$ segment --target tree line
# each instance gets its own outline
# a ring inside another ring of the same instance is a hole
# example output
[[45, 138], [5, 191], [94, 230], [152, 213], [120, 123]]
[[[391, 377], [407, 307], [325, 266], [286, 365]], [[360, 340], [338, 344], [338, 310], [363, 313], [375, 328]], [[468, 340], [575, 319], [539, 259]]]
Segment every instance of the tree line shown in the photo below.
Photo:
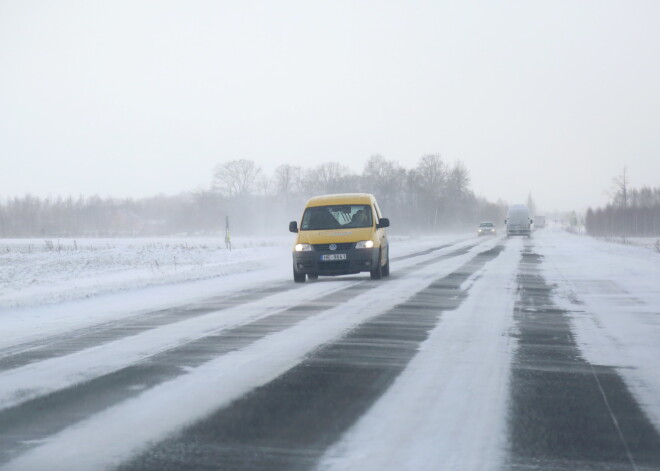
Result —
[[651, 237], [660, 236], [660, 188], [644, 187], [637, 189], [631, 188], [625, 167], [622, 174], [614, 180], [613, 190], [610, 192], [611, 200], [605, 207], [593, 209], [588, 207], [585, 217], [585, 225], [588, 235], [602, 237], [626, 237], [630, 236], [643, 237]]
[[40, 198], [28, 195], [0, 200], [0, 237], [140, 236], [182, 234], [210, 234], [224, 231], [227, 216], [233, 233], [266, 234], [285, 232], [288, 221], [299, 219], [305, 201], [310, 197], [321, 194], [355, 192], [374, 193], [385, 215], [391, 219], [394, 233], [433, 232], [471, 228], [481, 220], [501, 221], [507, 209], [504, 202], [493, 203], [479, 197], [471, 190], [469, 172], [461, 162], [449, 164], [438, 153], [422, 156], [414, 168], [405, 168], [397, 162], [377, 155], [370, 158], [360, 174], [336, 162], [326, 162], [310, 168], [287, 164], [278, 166], [272, 174], [266, 174], [254, 161], [241, 159], [224, 162], [214, 169], [211, 185], [207, 188], [171, 196], [162, 195], [138, 199], [129, 198], [71, 197]]

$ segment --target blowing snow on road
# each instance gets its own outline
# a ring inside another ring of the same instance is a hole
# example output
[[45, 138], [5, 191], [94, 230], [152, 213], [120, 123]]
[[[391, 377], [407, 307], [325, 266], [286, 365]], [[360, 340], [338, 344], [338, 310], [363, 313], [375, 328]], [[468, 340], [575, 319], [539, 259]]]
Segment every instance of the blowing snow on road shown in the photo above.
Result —
[[283, 246], [259, 248], [259, 257], [250, 260], [250, 274], [205, 266], [205, 276], [170, 276], [158, 287], [145, 282], [132, 290], [123, 285], [76, 299], [49, 293], [50, 305], [21, 305], [29, 297], [17, 289], [13, 306], [11, 287], [4, 289], [0, 325], [0, 470], [324, 470], [660, 470], [660, 256], [648, 250], [615, 245], [546, 228], [529, 238], [481, 238], [462, 236], [392, 242], [391, 277], [375, 281], [364, 275], [321, 279], [303, 284], [290, 281], [290, 253]]

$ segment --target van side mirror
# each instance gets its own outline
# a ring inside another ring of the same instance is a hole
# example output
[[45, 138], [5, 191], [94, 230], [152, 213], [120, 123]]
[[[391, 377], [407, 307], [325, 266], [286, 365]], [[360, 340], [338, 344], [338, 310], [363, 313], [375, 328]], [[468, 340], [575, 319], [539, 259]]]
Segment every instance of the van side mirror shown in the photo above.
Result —
[[298, 233], [297, 221], [291, 221], [289, 224], [289, 231], [293, 233]]
[[388, 218], [380, 218], [380, 219], [376, 226], [378, 228], [385, 228], [390, 226], [390, 222]]
[[504, 222], [504, 224], [507, 224], [507, 219], [505, 219]]
[[530, 218], [530, 224], [533, 224], [533, 219]]

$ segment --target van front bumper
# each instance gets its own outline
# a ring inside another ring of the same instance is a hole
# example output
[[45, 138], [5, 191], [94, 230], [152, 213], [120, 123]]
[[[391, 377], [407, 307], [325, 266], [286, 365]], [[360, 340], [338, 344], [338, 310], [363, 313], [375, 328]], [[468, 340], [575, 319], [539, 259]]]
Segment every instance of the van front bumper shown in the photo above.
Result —
[[[315, 275], [328, 276], [348, 274], [356, 274], [362, 272], [368, 272], [372, 270], [378, 262], [379, 248], [374, 247], [369, 249], [354, 249], [332, 251], [328, 250], [315, 250], [304, 252], [293, 252], [293, 264], [294, 270], [300, 273]], [[346, 260], [322, 261], [322, 255], [346, 254]]]

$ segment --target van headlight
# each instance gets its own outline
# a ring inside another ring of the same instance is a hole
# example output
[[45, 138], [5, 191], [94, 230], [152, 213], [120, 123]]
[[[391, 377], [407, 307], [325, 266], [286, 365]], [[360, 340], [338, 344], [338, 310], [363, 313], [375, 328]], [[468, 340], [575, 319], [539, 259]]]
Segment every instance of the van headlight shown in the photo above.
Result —
[[367, 248], [371, 248], [374, 246], [374, 242], [371, 240], [367, 240], [363, 241], [358, 241], [356, 244], [355, 248], [358, 249]]
[[295, 245], [295, 251], [298, 252], [306, 251], [310, 251], [312, 250], [312, 246], [309, 244], [302, 244], [300, 243]]

